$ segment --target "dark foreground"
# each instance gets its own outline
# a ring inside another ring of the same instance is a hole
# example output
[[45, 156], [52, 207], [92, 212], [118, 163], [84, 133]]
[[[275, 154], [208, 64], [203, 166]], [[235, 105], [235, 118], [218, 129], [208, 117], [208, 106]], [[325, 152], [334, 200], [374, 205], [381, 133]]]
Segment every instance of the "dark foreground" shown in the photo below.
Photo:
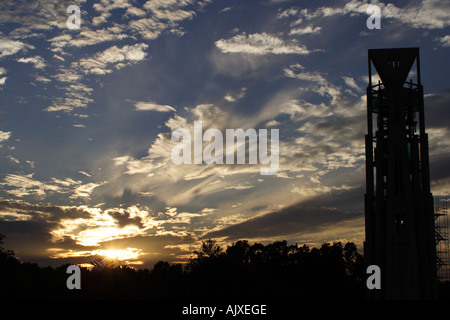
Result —
[[[81, 267], [81, 289], [68, 290], [66, 283], [69, 276], [66, 272], [68, 265], [64, 265], [57, 268], [43, 268], [31, 263], [24, 263], [16, 259], [13, 252], [0, 247], [0, 295], [4, 299], [139, 299], [169, 301], [243, 301], [324, 300], [364, 300], [366, 276], [362, 257], [353, 243], [345, 243], [324, 244], [319, 248], [310, 248], [306, 246], [288, 245], [285, 240], [266, 245], [258, 243], [251, 245], [246, 241], [238, 241], [224, 251], [212, 239], [204, 242], [200, 250], [194, 252], [194, 257], [186, 265], [176, 264], [160, 261], [151, 269], [138, 270], [122, 265], [113, 265], [108, 261], [99, 259], [92, 262], [96, 266], [90, 270]], [[449, 283], [439, 285], [441, 299], [449, 299], [450, 287]]]

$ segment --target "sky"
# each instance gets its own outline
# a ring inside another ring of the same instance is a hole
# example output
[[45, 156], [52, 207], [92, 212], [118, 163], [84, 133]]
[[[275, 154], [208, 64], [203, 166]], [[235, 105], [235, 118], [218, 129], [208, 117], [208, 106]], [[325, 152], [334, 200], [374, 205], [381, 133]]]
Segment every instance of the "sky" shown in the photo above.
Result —
[[[419, 47], [422, 82], [425, 96], [426, 129], [429, 135], [432, 194], [437, 195], [450, 194], [450, 127], [450, 62], [450, 0], [389, 1], [189, 0], [117, 0], [85, 1], [37, 0], [24, 1], [2, 0], [0, 4], [0, 234], [5, 235], [5, 247], [12, 250], [23, 261], [53, 266], [69, 263], [88, 263], [99, 256], [115, 258], [118, 262], [139, 268], [150, 268], [156, 261], [185, 262], [205, 239], [214, 239], [224, 248], [239, 240], [266, 243], [283, 240], [314, 247], [326, 242], [355, 242], [361, 252], [364, 239], [364, 207], [365, 177], [364, 136], [366, 132], [366, 88], [368, 84], [367, 50], [379, 48]], [[193, 133], [194, 121], [201, 121], [203, 130], [217, 129], [224, 133], [229, 129], [279, 130], [279, 166], [275, 175], [262, 175], [260, 170], [268, 164], [174, 164], [171, 151], [179, 142], [171, 139], [173, 131], [181, 128]], [[380, 7], [380, 29], [369, 29], [367, 8], [370, 3]], [[70, 4], [80, 7], [80, 29], [69, 28]]]

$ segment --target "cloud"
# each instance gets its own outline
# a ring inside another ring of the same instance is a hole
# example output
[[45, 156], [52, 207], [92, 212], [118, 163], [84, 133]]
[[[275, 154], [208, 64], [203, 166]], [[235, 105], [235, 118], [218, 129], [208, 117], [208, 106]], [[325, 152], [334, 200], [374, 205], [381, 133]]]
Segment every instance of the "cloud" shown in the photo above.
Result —
[[29, 164], [31, 168], [35, 168], [35, 162], [33, 162], [28, 160], [25, 162]]
[[[178, 1], [148, 1], [141, 6], [132, 1], [125, 0], [109, 1], [102, 1], [92, 4], [92, 8], [99, 14], [91, 19], [92, 23], [82, 23], [83, 27], [78, 32], [67, 32], [66, 21], [60, 17], [67, 17], [66, 8], [63, 2], [59, 3], [48, 2], [42, 3], [36, 1], [29, 5], [18, 4], [13, 1], [5, 0], [0, 11], [0, 17], [2, 21], [14, 23], [21, 23], [21, 27], [12, 31], [9, 35], [17, 39], [47, 37], [43, 32], [54, 28], [54, 32], [48, 41], [57, 61], [57, 71], [51, 78], [64, 83], [67, 87], [57, 87], [65, 91], [64, 96], [52, 97], [50, 105], [43, 110], [50, 112], [61, 112], [70, 113], [76, 108], [86, 108], [91, 102], [92, 89], [87, 86], [85, 75], [104, 75], [146, 59], [148, 44], [141, 41], [157, 39], [164, 30], [181, 35], [185, 34], [179, 26], [180, 21], [192, 19], [198, 11], [211, 1], [194, 1], [188, 0]], [[26, 48], [35, 48], [20, 41], [3, 38], [0, 42], [0, 57], [14, 54]], [[46, 64], [42, 57], [21, 57], [18, 61], [26, 63], [33, 63], [36, 68], [44, 68]], [[69, 53], [67, 48], [82, 48], [88, 46], [94, 48], [79, 56]], [[112, 21], [113, 11], [119, 9], [126, 11], [120, 20]], [[113, 41], [119, 43], [99, 52], [97, 45]], [[121, 46], [120, 41], [131, 38], [135, 43], [128, 44]], [[48, 78], [36, 76], [36, 81], [43, 82], [50, 82]], [[0, 85], [6, 83], [7, 77], [0, 77]], [[79, 5], [87, 1], [80, 0]]]
[[448, 128], [448, 119], [450, 115], [448, 106], [450, 102], [450, 88], [442, 91], [430, 94], [425, 95], [424, 100], [426, 116], [426, 122], [427, 128]]
[[291, 30], [289, 34], [292, 35], [298, 35], [313, 34], [319, 34], [322, 28], [321, 27], [317, 27], [313, 28], [310, 26], [306, 26], [308, 27], [300, 28], [296, 28]]
[[147, 1], [143, 6], [144, 9], [150, 10], [157, 19], [162, 20], [167, 20], [171, 22], [174, 22], [187, 19], [191, 19], [195, 14], [193, 11], [180, 9], [192, 3], [192, 1], [180, 1], [174, 0], [162, 1], [158, 0], [156, 1]]
[[[238, 220], [232, 224], [217, 230], [205, 233], [202, 238], [220, 238], [224, 237], [227, 240], [247, 239], [285, 238], [289, 235], [300, 235], [310, 233], [331, 231], [336, 225], [344, 223], [347, 225], [347, 230], [353, 231], [354, 226], [350, 221], [360, 221], [358, 228], [362, 228], [362, 224], [363, 215], [362, 211], [354, 211], [338, 209], [335, 206], [337, 202], [351, 202], [355, 197], [355, 192], [351, 188], [346, 190], [336, 190], [323, 193], [306, 201], [300, 202], [275, 211], [242, 221]], [[345, 229], [339, 232], [345, 232]]]
[[342, 77], [346, 85], [353, 89], [357, 91], [360, 91], [360, 87], [356, 84], [355, 79], [354, 79], [350, 77], [344, 76]]
[[131, 158], [128, 156], [119, 156], [121, 157], [117, 157], [112, 160], [114, 161], [116, 166], [118, 166], [126, 164]]
[[176, 109], [171, 106], [167, 105], [162, 105], [156, 104], [152, 102], [145, 102], [141, 101], [143, 102], [138, 102], [134, 103], [135, 109], [138, 111], [148, 111], [167, 112], [176, 111]]
[[450, 102], [450, 88], [442, 91], [425, 95], [424, 100], [426, 119], [426, 131], [428, 135], [429, 142], [430, 164], [430, 168], [432, 188], [432, 193], [436, 195], [449, 195], [450, 177], [450, 172], [448, 164], [450, 160], [450, 143], [447, 137], [450, 135], [450, 131], [448, 127], [449, 110], [448, 106]]
[[146, 11], [143, 10], [139, 8], [133, 7], [129, 7], [127, 10], [126, 15], [135, 16], [141, 17], [146, 15], [147, 14]]
[[84, 58], [77, 62], [72, 64], [77, 67], [84, 73], [99, 74], [104, 74], [111, 73], [115, 69], [119, 69], [143, 60], [147, 54], [145, 51], [148, 47], [148, 45], [144, 43], [140, 43], [132, 45], [125, 45], [122, 47], [113, 46], [89, 58]]
[[[51, 247], [50, 251], [52, 260], [71, 257], [91, 257], [97, 255], [120, 253], [120, 251], [112, 252], [103, 252], [102, 244], [109, 241], [133, 238], [145, 235], [158, 225], [151, 211], [133, 206], [126, 208], [113, 208], [105, 210], [83, 206], [64, 206], [34, 205], [26, 202], [0, 201], [0, 215], [3, 223], [8, 220], [10, 229], [15, 230], [19, 228], [17, 224], [21, 222], [22, 229], [28, 224], [35, 229], [26, 231], [36, 239], [39, 230], [45, 230], [46, 242], [41, 244], [40, 250]], [[143, 252], [139, 249], [135, 248], [132, 252], [139, 255]], [[71, 243], [71, 249], [67, 249], [67, 243]], [[128, 251], [127, 249], [118, 249]], [[119, 258], [127, 258], [123, 256]]]
[[45, 78], [47, 77], [37, 75], [36, 77], [35, 75], [35, 80], [39, 82], [47, 83], [52, 81], [51, 79]]
[[[47, 251], [50, 255], [49, 257], [52, 259], [59, 259], [76, 258], [85, 257], [100, 256], [110, 258], [108, 259], [123, 261], [125, 264], [130, 265], [141, 264], [141, 261], [136, 261], [143, 253], [141, 249], [133, 248], [129, 248], [123, 249], [111, 249], [79, 250], [56, 248], [48, 248]], [[92, 266], [90, 263], [86, 266]], [[81, 266], [83, 264], [77, 264]]]
[[310, 51], [296, 41], [293, 40], [289, 41], [285, 41], [275, 36], [273, 36], [264, 32], [262, 33], [248, 34], [244, 33], [235, 36], [229, 39], [221, 39], [215, 42], [216, 46], [224, 53], [237, 53], [257, 55], [276, 54], [296, 54], [305, 55], [310, 53]]
[[[33, 250], [53, 259], [70, 259], [79, 263], [83, 261], [87, 262], [95, 256], [100, 255], [112, 257], [132, 263], [138, 263], [137, 259], [148, 254], [151, 249], [150, 261], [156, 262], [164, 247], [171, 247], [165, 259], [184, 259], [178, 255], [187, 253], [175, 246], [188, 246], [196, 240], [193, 234], [185, 229], [195, 220], [212, 214], [215, 209], [205, 208], [198, 212], [178, 212], [176, 208], [167, 207], [165, 212], [155, 212], [148, 208], [135, 205], [124, 208], [110, 208], [103, 210], [99, 208], [84, 206], [55, 206], [30, 204], [24, 201], [0, 201], [0, 224], [8, 223], [8, 230], [25, 235], [33, 236], [34, 241], [32, 246], [29, 242], [24, 246], [17, 246], [15, 252], [22, 258], [24, 254], [30, 255], [30, 245]], [[36, 244], [38, 234], [42, 237], [40, 243]], [[55, 263], [62, 264], [61, 260]]]
[[[75, 108], [85, 108], [88, 104], [94, 102], [90, 97], [93, 90], [81, 82], [85, 76], [90, 74], [99, 75], [109, 74], [116, 70], [132, 65], [141, 61], [148, 55], [145, 51], [149, 46], [144, 43], [137, 43], [132, 45], [126, 45], [119, 47], [115, 45], [104, 50], [96, 53], [89, 57], [84, 57], [78, 60], [72, 62], [70, 68], [61, 66], [53, 77], [58, 81], [69, 84], [65, 88], [65, 93], [64, 97], [56, 97], [50, 106], [43, 110], [50, 112], [55, 112], [59, 111], [70, 112]], [[72, 39], [70, 35], [64, 35], [51, 39], [54, 47], [61, 48], [67, 45], [82, 46], [88, 45], [90, 43], [80, 43]], [[92, 44], [108, 40], [91, 33], [89, 30], [83, 33], [85, 37], [92, 37]], [[107, 30], [101, 31], [108, 34], [114, 28], [112, 33], [119, 32], [119, 27], [111, 27]]]
[[247, 89], [246, 87], [243, 87], [240, 91], [234, 94], [230, 93], [224, 96], [224, 99], [229, 102], [235, 102], [240, 99], [241, 99], [245, 96]]
[[[53, 177], [48, 181], [44, 182], [33, 178], [34, 173], [29, 174], [7, 174], [4, 180], [0, 185], [6, 186], [5, 191], [9, 194], [19, 198], [31, 196], [41, 199], [52, 195], [52, 193], [67, 194], [71, 194], [69, 198], [73, 199], [82, 198], [88, 199], [95, 188], [106, 183], [107, 182], [102, 182], [81, 184], [83, 181], [76, 181], [70, 178], [66, 178], [62, 180]], [[17, 160], [13, 157], [12, 161]]]
[[285, 76], [297, 79], [315, 83], [319, 84], [323, 86], [328, 86], [328, 82], [326, 78], [326, 74], [323, 74], [319, 72], [311, 72], [303, 71], [304, 67], [298, 64], [295, 64], [283, 69]]
[[[132, 177], [127, 183], [131, 188], [156, 195], [162, 200], [173, 205], [181, 205], [198, 201], [220, 205], [229, 202], [230, 197], [236, 202], [243, 202], [250, 197], [264, 197], [266, 206], [271, 203], [266, 188], [268, 184], [258, 184], [260, 165], [175, 165], [171, 160], [171, 151], [177, 143], [170, 139], [170, 131], [180, 128], [187, 129], [193, 137], [193, 121], [202, 120], [203, 129], [212, 128], [218, 129], [259, 127], [265, 124], [276, 125], [292, 132], [299, 137], [280, 141], [280, 165], [278, 173], [275, 178], [290, 178], [302, 175], [301, 181], [315, 181], [325, 186], [327, 182], [325, 175], [336, 174], [337, 170], [348, 168], [353, 170], [363, 165], [363, 142], [357, 134], [363, 136], [365, 125], [364, 100], [354, 96], [349, 97], [343, 96], [340, 89], [326, 81], [325, 75], [317, 72], [317, 77], [320, 81], [312, 82], [314, 92], [316, 87], [326, 93], [330, 103], [317, 104], [301, 99], [291, 99], [291, 95], [307, 94], [294, 88], [292, 92], [282, 91], [258, 111], [247, 117], [224, 110], [214, 105], [199, 105], [194, 108], [179, 110], [180, 114], [173, 115], [166, 123], [169, 133], [161, 132], [149, 147], [147, 155], [135, 158], [131, 155], [123, 155], [114, 159], [116, 166], [124, 166], [124, 172]], [[275, 202], [280, 201], [280, 194], [286, 194], [285, 186], [280, 184], [273, 196]], [[289, 115], [288, 120], [282, 120], [276, 117], [285, 114]], [[360, 182], [358, 177], [348, 177], [351, 181]], [[246, 215], [254, 211], [247, 208]], [[296, 66], [295, 71], [302, 68]]]
[[54, 99], [52, 105], [44, 109], [44, 111], [53, 112], [59, 111], [70, 112], [75, 108], [86, 108], [89, 103], [93, 102], [93, 99], [89, 98], [93, 90], [85, 85], [79, 82], [81, 76], [73, 71], [65, 74], [59, 74], [55, 76], [59, 81], [63, 81], [69, 83], [65, 88], [65, 93], [63, 97], [58, 97]]
[[[50, 106], [43, 110], [45, 111], [51, 112], [62, 111], [69, 112], [73, 110], [73, 107], [68, 104], [70, 103], [65, 104], [55, 103], [51, 106]], [[61, 102], [61, 99], [57, 99], [60, 100]]]
[[40, 196], [44, 196], [47, 192], [56, 191], [56, 192], [60, 190], [58, 186], [44, 183], [39, 181], [32, 178], [34, 174], [22, 175], [12, 174], [8, 174], [0, 185], [3, 185], [11, 189], [5, 191], [16, 197], [21, 197], [31, 195]]
[[60, 35], [53, 38], [49, 40], [51, 44], [52, 49], [51, 50], [56, 53], [63, 53], [65, 47], [76, 47], [80, 48], [82, 47], [95, 45], [103, 42], [118, 41], [125, 39], [129, 37], [125, 31], [124, 26], [120, 25], [114, 25], [114, 26], [102, 29], [93, 30], [91, 29], [82, 29], [82, 31], [76, 35], [66, 34]]
[[92, 174], [84, 171], [79, 170], [81, 171], [79, 171], [77, 172], [85, 176], [90, 177], [92, 176]]
[[[385, 4], [380, 2], [376, 3], [380, 8], [382, 19], [392, 19], [415, 28], [434, 29], [442, 29], [450, 25], [450, 13], [445, 3], [438, 0], [423, 0], [425, 1], [411, 2], [403, 7], [398, 7], [392, 3]], [[367, 1], [352, 0], [345, 3], [345, 6], [329, 7], [320, 7], [314, 10], [306, 8], [300, 10], [296, 7], [286, 10], [279, 14], [279, 18], [285, 18], [291, 16], [295, 16], [298, 20], [293, 24], [299, 24], [306, 20], [308, 21], [336, 15], [367, 15], [367, 7], [371, 4]]]
[[7, 140], [11, 137], [11, 132], [0, 131], [0, 143]]
[[165, 124], [170, 133], [161, 132], [151, 144], [146, 155], [136, 158], [131, 155], [120, 155], [114, 158], [116, 166], [123, 166], [122, 170], [128, 177], [126, 184], [121, 184], [124, 188], [128, 186], [133, 189], [142, 192], [150, 192], [156, 195], [160, 199], [171, 205], [191, 204], [194, 198], [205, 197], [206, 205], [225, 201], [230, 198], [223, 193], [224, 189], [228, 192], [241, 191], [240, 196], [244, 196], [246, 191], [250, 191], [252, 183], [242, 184], [242, 179], [251, 176], [259, 176], [260, 170], [263, 165], [232, 165], [228, 164], [218, 165], [177, 165], [172, 162], [172, 150], [178, 142], [172, 141], [170, 132], [179, 129], [187, 129], [193, 137], [193, 120], [202, 120], [203, 129], [214, 128], [221, 130], [227, 128], [246, 128], [253, 123], [253, 117], [245, 118], [241, 116], [228, 114], [214, 105], [198, 105], [195, 109], [182, 109], [183, 116], [176, 114], [169, 118]]
[[268, 121], [266, 124], [267, 127], [279, 126], [281, 123], [276, 120], [270, 120], [272, 121]]
[[20, 164], [20, 161], [16, 158], [10, 155], [8, 155], [7, 158], [12, 162], [17, 163], [15, 164]]
[[102, 182], [96, 183], [92, 182], [83, 185], [77, 186], [70, 197], [71, 198], [85, 198], [89, 199], [91, 194], [95, 188], [96, 188], [106, 183], [107, 182]]
[[131, 5], [128, 0], [103, 0], [98, 3], [93, 4], [93, 7], [96, 11], [101, 12], [106, 12], [111, 11], [116, 9], [127, 8], [131, 7]]
[[405, 24], [407, 24], [415, 28], [434, 29], [441, 29], [450, 26], [450, 13], [446, 4], [438, 0], [424, 0], [417, 3], [412, 3], [402, 8], [397, 7], [391, 3], [385, 4], [380, 3], [382, 17], [391, 18], [399, 21]]
[[148, 40], [152, 40], [158, 38], [162, 31], [169, 27], [165, 24], [152, 18], [142, 18], [142, 19], [130, 21], [129, 26], [128, 26], [132, 32], [139, 34], [143, 38]]
[[223, 13], [229, 11], [233, 9], [233, 7], [225, 7], [219, 11], [219, 13]]
[[45, 61], [42, 57], [38, 56], [33, 56], [35, 57], [21, 58], [17, 61], [19, 62], [26, 63], [32, 63], [36, 69], [42, 69], [46, 67]]
[[250, 185], [242, 184], [239, 184], [235, 185], [229, 186], [225, 188], [226, 190], [233, 189], [238, 190], [242, 190], [251, 189], [255, 187], [256, 186]]
[[56, 243], [64, 241], [67, 238], [71, 238], [78, 244], [82, 246], [97, 246], [106, 241], [134, 237], [145, 234], [147, 230], [155, 227], [154, 219], [147, 210], [138, 208], [136, 205], [128, 208], [114, 208], [103, 210], [84, 206], [79, 208], [86, 213], [83, 217], [75, 218], [70, 217], [59, 220], [57, 226], [50, 231], [52, 238], [52, 242]]
[[22, 42], [8, 39], [4, 38], [0, 40], [0, 58], [4, 57], [5, 56], [12, 55], [18, 52], [27, 46]]
[[297, 15], [299, 8], [295, 7], [291, 8], [281, 11], [280, 9], [278, 15], [277, 13], [277, 18], [279, 19], [286, 18], [288, 17]]
[[[143, 263], [137, 259], [146, 258], [147, 267], [161, 259], [168, 261], [178, 260], [185, 261], [183, 255], [187, 253], [183, 248], [190, 252], [197, 246], [196, 239], [191, 233], [185, 232], [185, 236], [170, 234], [170, 230], [178, 230], [182, 224], [186, 225], [193, 219], [208, 215], [208, 212], [191, 213], [185, 212], [177, 213], [176, 209], [170, 216], [163, 212], [155, 213], [147, 207], [133, 206], [122, 208], [101, 209], [87, 206], [59, 206], [39, 204], [31, 204], [24, 201], [0, 201], [0, 225], [9, 229], [8, 239], [15, 242], [14, 249], [16, 254], [23, 262], [32, 257], [33, 261], [47, 265], [60, 265], [64, 263], [79, 263], [92, 261], [95, 256], [105, 256], [115, 258], [129, 264]], [[31, 237], [34, 241], [23, 240]]]
[[[52, 30], [58, 31], [62, 29], [66, 29], [66, 19], [67, 15], [66, 11], [68, 4], [66, 1], [42, 1], [32, 0], [25, 2], [19, 2], [12, 0], [3, 0], [1, 3], [0, 20], [5, 23], [13, 23], [17, 25], [8, 35], [15, 38], [25, 38], [40, 37], [44, 35], [42, 32]], [[77, 4], [81, 7], [87, 0], [76, 0]]]
[[447, 35], [443, 37], [437, 39], [441, 44], [444, 47], [450, 47], [450, 35]]
[[[5, 68], [1, 67], [0, 68], [0, 85], [4, 85], [6, 81], [7, 77], [1, 77], [2, 75], [6, 75], [6, 73], [7, 73]], [[1, 143], [1, 139], [0, 141]]]

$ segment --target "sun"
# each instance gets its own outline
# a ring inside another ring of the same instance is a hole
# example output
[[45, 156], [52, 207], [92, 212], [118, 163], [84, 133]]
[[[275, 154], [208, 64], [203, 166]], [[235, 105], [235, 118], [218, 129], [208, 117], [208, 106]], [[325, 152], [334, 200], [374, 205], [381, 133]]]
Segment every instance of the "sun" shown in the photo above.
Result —
[[128, 248], [124, 249], [116, 249], [98, 250], [94, 250], [93, 254], [105, 257], [112, 260], [121, 260], [119, 261], [128, 260], [133, 260], [138, 259], [138, 257], [142, 254], [141, 249], [133, 248]]

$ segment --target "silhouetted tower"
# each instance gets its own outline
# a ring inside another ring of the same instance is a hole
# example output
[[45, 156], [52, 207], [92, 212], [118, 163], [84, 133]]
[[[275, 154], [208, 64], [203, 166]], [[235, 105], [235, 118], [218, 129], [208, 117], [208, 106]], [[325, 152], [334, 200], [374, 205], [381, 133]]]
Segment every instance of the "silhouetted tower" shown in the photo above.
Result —
[[[381, 290], [372, 290], [368, 293], [372, 298], [385, 299], [432, 299], [437, 297], [436, 268], [436, 253], [433, 199], [430, 189], [428, 139], [425, 129], [423, 90], [420, 79], [419, 48], [401, 48], [399, 49], [374, 49], [368, 51], [369, 75], [369, 85], [367, 89], [367, 109], [368, 133], [366, 137], [366, 183], [365, 206], [366, 239], [364, 251], [367, 265], [378, 265], [381, 270]], [[380, 79], [376, 84], [372, 84], [372, 63]], [[406, 82], [411, 70], [417, 81]], [[416, 69], [412, 70], [415, 62]], [[372, 132], [375, 125], [376, 131]]]

